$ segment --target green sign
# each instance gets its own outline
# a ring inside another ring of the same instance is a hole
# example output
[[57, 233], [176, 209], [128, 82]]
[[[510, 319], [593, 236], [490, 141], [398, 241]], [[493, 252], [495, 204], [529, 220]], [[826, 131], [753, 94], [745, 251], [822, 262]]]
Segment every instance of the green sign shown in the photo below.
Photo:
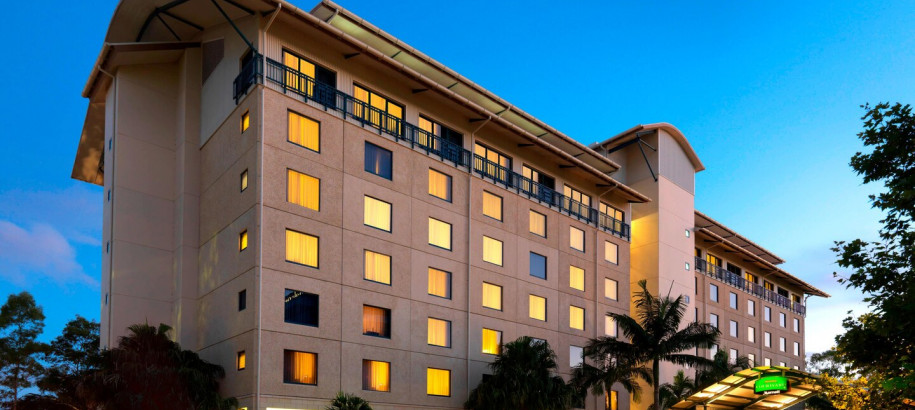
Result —
[[775, 394], [785, 392], [791, 388], [787, 377], [779, 375], [774, 375], [772, 376], [766, 376], [760, 377], [755, 383], [754, 388], [755, 394]]

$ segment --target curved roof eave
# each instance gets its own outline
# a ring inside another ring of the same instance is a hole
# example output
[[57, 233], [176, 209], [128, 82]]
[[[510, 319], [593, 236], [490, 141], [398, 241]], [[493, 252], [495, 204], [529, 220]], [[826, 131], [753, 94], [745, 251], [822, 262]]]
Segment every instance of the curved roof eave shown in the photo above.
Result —
[[601, 142], [592, 144], [589, 146], [593, 149], [604, 147], [608, 148], [622, 144], [636, 137], [636, 134], [641, 131], [646, 131], [662, 129], [672, 136], [690, 160], [696, 173], [705, 170], [705, 167], [699, 158], [697, 154], [683, 133], [676, 127], [670, 123], [660, 122], [659, 123], [641, 124], [635, 126]]

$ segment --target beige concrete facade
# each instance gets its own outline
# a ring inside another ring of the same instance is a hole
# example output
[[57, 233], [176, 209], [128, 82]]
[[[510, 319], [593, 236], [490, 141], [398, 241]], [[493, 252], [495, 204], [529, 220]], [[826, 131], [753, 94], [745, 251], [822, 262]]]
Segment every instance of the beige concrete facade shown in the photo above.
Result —
[[[746, 262], [722, 250], [742, 247], [719, 239], [723, 224], [708, 230], [705, 217], [694, 210], [694, 174], [703, 167], [679, 131], [670, 126], [633, 130], [588, 149], [328, 1], [307, 13], [283, 1], [239, 0], [237, 8], [224, 3], [232, 25], [208, 1], [168, 2], [169, 12], [195, 21], [200, 29], [184, 24], [168, 30], [152, 21], [166, 1], [124, 0], [115, 13], [102, 53], [84, 94], [91, 101], [72, 176], [105, 186], [102, 327], [102, 347], [113, 346], [131, 323], [169, 323], [177, 341], [228, 370], [221, 389], [249, 409], [321, 409], [338, 390], [357, 393], [379, 410], [408, 408], [459, 409], [495, 356], [482, 353], [481, 329], [501, 330], [503, 343], [525, 335], [546, 340], [558, 355], [559, 373], [568, 378], [575, 360], [571, 352], [604, 333], [606, 312], [629, 313], [631, 288], [644, 278], [653, 292], [690, 295], [689, 309], [702, 319], [717, 313], [723, 333], [720, 347], [803, 368], [803, 313], [730, 285], [697, 269], [695, 249], [715, 254], [797, 296], [819, 292], [772, 266], [781, 260]], [[526, 166], [553, 178], [556, 195], [545, 201], [520, 188], [518, 182], [498, 181], [472, 163], [460, 163], [375, 126], [343, 111], [288, 89], [276, 71], [288, 51], [334, 73], [336, 91], [352, 96], [356, 85], [367, 88], [403, 106], [403, 126], [430, 118], [462, 135], [462, 148], [471, 154], [478, 142], [511, 158], [510, 171], [520, 176]], [[319, 295], [318, 326], [297, 325], [284, 320], [284, 293], [287, 288]], [[292, 203], [287, 199], [287, 169], [320, 179], [320, 199], [317, 211]], [[284, 383], [284, 349], [316, 354], [316, 384]], [[286, 229], [318, 237], [316, 268], [286, 261]], [[311, 150], [289, 141], [289, 111], [319, 122], [320, 149]], [[390, 362], [390, 392], [363, 390], [363, 359]], [[363, 307], [367, 305], [390, 309], [390, 338], [363, 335]], [[368, 196], [391, 204], [390, 232], [364, 225], [363, 197]], [[364, 251], [391, 256], [389, 285], [364, 279]], [[366, 142], [392, 153], [390, 180], [365, 171]], [[261, 69], [252, 85], [235, 89], [248, 40], [258, 49]], [[427, 343], [428, 318], [450, 321], [450, 347], [433, 346]], [[427, 368], [450, 370], [450, 395], [427, 395]], [[451, 250], [432, 246], [428, 241], [430, 217], [451, 224]], [[428, 268], [450, 272], [450, 299], [428, 294]], [[429, 169], [451, 176], [451, 200], [443, 200], [429, 194]], [[483, 307], [483, 283], [502, 286], [502, 310]], [[502, 242], [502, 265], [483, 261], [484, 236]], [[581, 215], [562, 194], [567, 185], [590, 198], [590, 210]], [[501, 221], [482, 214], [484, 192], [502, 197]], [[546, 321], [529, 317], [528, 295], [546, 298]], [[597, 208], [602, 203], [622, 211], [623, 219], [607, 227]], [[546, 216], [545, 237], [530, 232], [530, 211]], [[545, 256], [545, 280], [531, 275], [530, 254]], [[645, 163], [636, 145], [624, 145], [636, 134], [654, 148]], [[584, 269], [584, 291], [570, 287], [570, 266]], [[572, 306], [584, 309], [584, 330], [569, 327]], [[571, 228], [585, 232], [583, 250], [571, 248]], [[605, 408], [603, 398], [587, 397], [585, 409]], [[617, 299], [605, 297], [608, 279], [617, 283]], [[706, 293], [712, 283], [719, 287], [719, 302], [712, 302]], [[739, 321], [739, 337], [728, 337], [728, 321]], [[605, 259], [605, 245], [618, 248], [615, 262]], [[739, 309], [728, 308], [729, 291], [738, 293]], [[620, 410], [630, 408], [628, 394], [619, 389]], [[756, 343], [747, 342], [746, 327], [756, 326]], [[763, 306], [771, 306], [773, 322], [762, 321]], [[746, 313], [747, 299], [756, 300], [756, 316]], [[772, 333], [772, 348], [763, 347], [763, 331]], [[236, 369], [237, 353], [245, 352], [246, 367]], [[779, 313], [786, 313], [787, 328], [778, 327]], [[779, 338], [786, 339], [786, 352], [779, 351]], [[242, 231], [246, 233], [246, 249], [240, 245]], [[801, 356], [792, 355], [795, 341]]]

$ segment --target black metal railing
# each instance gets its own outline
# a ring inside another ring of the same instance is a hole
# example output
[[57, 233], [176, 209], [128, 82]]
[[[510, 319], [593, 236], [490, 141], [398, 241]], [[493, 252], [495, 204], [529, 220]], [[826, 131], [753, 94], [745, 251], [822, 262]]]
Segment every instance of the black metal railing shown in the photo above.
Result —
[[242, 97], [246, 95], [251, 86], [257, 83], [261, 80], [263, 72], [263, 56], [259, 54], [255, 54], [241, 69], [240, 73], [236, 77], [233, 82], [233, 98], [237, 104]]
[[[307, 101], [311, 101], [323, 106], [325, 110], [333, 110], [341, 113], [343, 117], [377, 129], [379, 134], [385, 133], [432, 157], [452, 162], [455, 166], [464, 168], [484, 179], [490, 180], [542, 204], [556, 208], [562, 212], [620, 237], [630, 240], [630, 226], [625, 223], [586, 205], [498, 164], [473, 153], [466, 149], [353, 97], [337, 89], [333, 85], [320, 83], [314, 78], [291, 68], [276, 60], [266, 58], [265, 69], [261, 70], [259, 65], [249, 70], [258, 76], [262, 73], [268, 82], [279, 86], [282, 92], [294, 94]], [[236, 80], [236, 100], [240, 86], [244, 89], [260, 79], [249, 80], [245, 69]]]
[[695, 269], [713, 278], [751, 294], [776, 305], [789, 309], [799, 314], [806, 315], [806, 307], [802, 304], [794, 301], [783, 295], [779, 294], [775, 291], [767, 289], [763, 286], [755, 283], [736, 273], [730, 271], [722, 267], [709, 263], [705, 260], [699, 257], [695, 257]]

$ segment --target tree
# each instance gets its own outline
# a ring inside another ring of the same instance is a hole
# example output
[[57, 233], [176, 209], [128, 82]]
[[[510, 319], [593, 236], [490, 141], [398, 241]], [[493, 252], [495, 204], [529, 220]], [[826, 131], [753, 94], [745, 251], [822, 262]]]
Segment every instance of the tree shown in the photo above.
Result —
[[849, 316], [842, 322], [845, 332], [836, 338], [838, 351], [851, 367], [864, 374], [879, 375], [886, 389], [897, 391], [905, 397], [915, 398], [915, 323], [915, 218], [915, 118], [909, 105], [882, 103], [872, 107], [865, 105], [864, 130], [857, 135], [872, 152], [866, 153], [858, 152], [851, 158], [850, 166], [862, 177], [864, 183], [882, 183], [885, 191], [869, 196], [872, 206], [885, 213], [877, 242], [868, 242], [858, 239], [849, 242], [837, 241], [833, 250], [838, 256], [838, 265], [852, 271], [847, 277], [835, 276], [848, 287], [857, 289], [868, 295], [864, 300], [869, 303], [871, 313], [854, 318]]
[[43, 371], [43, 367], [38, 358], [46, 349], [45, 345], [37, 341], [37, 337], [42, 333], [44, 325], [44, 315], [41, 308], [36, 305], [33, 296], [26, 292], [8, 296], [7, 302], [0, 309], [0, 389], [0, 399], [11, 403], [11, 409], [17, 410], [21, 391], [34, 385], [36, 381]]
[[660, 387], [658, 383], [661, 362], [667, 362], [682, 366], [702, 368], [711, 364], [711, 360], [683, 352], [699, 347], [708, 348], [715, 344], [720, 333], [713, 325], [694, 322], [687, 324], [684, 328], [680, 328], [686, 308], [686, 304], [682, 295], [675, 298], [654, 296], [647, 289], [647, 283], [644, 279], [637, 282], [641, 290], [634, 293], [636, 319], [624, 314], [608, 313], [615, 321], [627, 341], [611, 337], [599, 337], [590, 341], [585, 350], [598, 357], [637, 358], [638, 362], [650, 363], [653, 382], [645, 380], [653, 386], [653, 403], [656, 408], [660, 403]]
[[697, 371], [696, 380], [697, 391], [710, 386], [726, 378], [739, 371], [747, 369], [751, 367], [749, 358], [746, 356], [738, 356], [735, 361], [730, 361], [729, 355], [722, 350], [718, 350], [714, 356], [709, 365]]
[[344, 393], [343, 391], [337, 393], [336, 397], [332, 399], [331, 404], [326, 407], [326, 410], [372, 410], [372, 407], [363, 399], [353, 394]]
[[673, 379], [673, 383], [665, 383], [660, 386], [660, 409], [667, 409], [679, 402], [687, 398], [694, 393], [699, 390], [694, 380], [684, 374], [683, 370], [679, 370]]
[[589, 388], [593, 395], [602, 396], [611, 391], [613, 385], [619, 383], [626, 391], [630, 393], [636, 402], [640, 402], [642, 390], [638, 380], [644, 380], [651, 384], [652, 377], [650, 369], [639, 363], [637, 354], [631, 354], [627, 357], [618, 356], [614, 357], [603, 355], [598, 351], [585, 348], [584, 353], [584, 359], [581, 365], [573, 368], [572, 377], [570, 384], [575, 387], [579, 394], [586, 394]]
[[48, 409], [53, 408], [86, 409], [95, 408], [99, 403], [94, 389], [85, 383], [102, 364], [102, 356], [99, 346], [99, 323], [78, 316], [66, 324], [61, 334], [51, 342], [44, 356], [47, 367], [45, 374], [39, 379], [37, 385], [45, 394], [40, 395], [34, 394], [27, 396], [22, 405], [22, 409]]
[[808, 370], [821, 374], [817, 379], [806, 381], [820, 387], [819, 393], [815, 396], [810, 398], [806, 404], [808, 409], [817, 410], [863, 410], [874, 409], [895, 410], [912, 409], [904, 403], [899, 392], [882, 388], [884, 381], [879, 374], [870, 376], [852, 373], [848, 371], [848, 364], [844, 362], [841, 355], [833, 348], [825, 352], [812, 355], [808, 364]]
[[468, 409], [485, 410], [507, 409], [528, 410], [565, 410], [571, 406], [573, 389], [565, 383], [561, 377], [555, 374], [557, 368], [556, 355], [546, 341], [536, 341], [527, 335], [502, 346], [502, 350], [489, 366], [493, 374], [484, 380], [470, 393], [468, 401], [463, 406]]

